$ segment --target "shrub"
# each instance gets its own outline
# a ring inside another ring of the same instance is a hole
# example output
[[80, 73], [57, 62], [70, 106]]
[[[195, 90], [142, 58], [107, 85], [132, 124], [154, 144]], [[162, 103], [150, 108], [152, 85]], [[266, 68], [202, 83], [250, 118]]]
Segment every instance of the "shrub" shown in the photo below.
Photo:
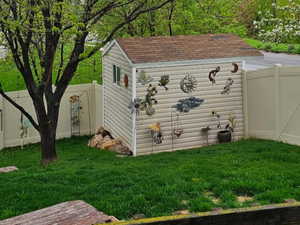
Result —
[[295, 46], [293, 45], [288, 45], [288, 52], [291, 53], [295, 50]]
[[269, 43], [265, 45], [264, 48], [266, 51], [271, 51], [272, 47], [273, 46]]

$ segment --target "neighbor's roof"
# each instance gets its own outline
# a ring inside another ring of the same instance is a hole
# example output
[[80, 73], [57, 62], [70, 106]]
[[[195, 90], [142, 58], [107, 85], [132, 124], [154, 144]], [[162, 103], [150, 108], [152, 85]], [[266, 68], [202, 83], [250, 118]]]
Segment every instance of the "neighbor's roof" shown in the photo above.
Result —
[[205, 35], [193, 35], [167, 36], [148, 37], [144, 38], [139, 37], [129, 38], [121, 38], [116, 40], [133, 64], [179, 61], [194, 60], [211, 59], [228, 58], [240, 57], [259, 56], [263, 56], [259, 51], [246, 44], [242, 39], [235, 35], [229, 34], [220, 34], [216, 35], [210, 34]]

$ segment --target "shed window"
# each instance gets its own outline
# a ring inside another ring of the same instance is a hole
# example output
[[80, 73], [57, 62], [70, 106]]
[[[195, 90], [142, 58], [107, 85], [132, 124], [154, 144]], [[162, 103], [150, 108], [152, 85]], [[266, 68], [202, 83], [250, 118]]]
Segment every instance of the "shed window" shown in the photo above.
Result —
[[115, 83], [119, 85], [120, 85], [121, 77], [121, 71], [120, 67], [119, 67], [115, 65], [113, 65], [113, 83]]

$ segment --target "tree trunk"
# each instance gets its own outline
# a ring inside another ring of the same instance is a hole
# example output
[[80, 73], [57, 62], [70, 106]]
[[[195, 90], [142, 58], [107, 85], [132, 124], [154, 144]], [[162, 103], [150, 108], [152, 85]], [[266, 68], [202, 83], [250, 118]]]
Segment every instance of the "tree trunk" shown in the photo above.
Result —
[[43, 165], [47, 165], [52, 162], [56, 160], [57, 160], [56, 145], [55, 146], [56, 140], [56, 128], [53, 128], [49, 125], [44, 128], [40, 130], [41, 144], [41, 150], [42, 158], [41, 162]]

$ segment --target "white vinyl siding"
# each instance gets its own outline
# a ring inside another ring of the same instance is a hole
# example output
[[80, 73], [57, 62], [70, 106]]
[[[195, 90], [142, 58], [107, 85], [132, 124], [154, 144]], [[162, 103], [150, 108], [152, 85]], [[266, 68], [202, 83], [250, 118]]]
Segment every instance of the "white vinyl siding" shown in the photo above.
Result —
[[[137, 117], [136, 128], [137, 155], [146, 154], [157, 152], [187, 149], [200, 147], [206, 144], [206, 138], [201, 135], [201, 128], [209, 126], [213, 129], [209, 133], [209, 143], [213, 144], [217, 142], [216, 136], [219, 129], [217, 129], [217, 121], [210, 115], [213, 110], [218, 112], [221, 116], [221, 124], [223, 128], [228, 122], [228, 118], [231, 112], [235, 115], [238, 122], [234, 134], [234, 140], [238, 140], [244, 136], [244, 128], [243, 107], [242, 92], [241, 63], [239, 63], [239, 72], [232, 75], [231, 71], [233, 68], [232, 63], [222, 63], [220, 64], [192, 65], [186, 66], [174, 66], [155, 68], [142, 68], [146, 73], [154, 78], [153, 85], [157, 85], [162, 75], [170, 75], [170, 82], [168, 86], [169, 90], [167, 91], [162, 87], [158, 87], [158, 94], [154, 97], [158, 100], [158, 104], [154, 106], [156, 112], [152, 117], [148, 116], [143, 112]], [[184, 134], [179, 139], [174, 139], [172, 145], [172, 127], [176, 126], [176, 110], [172, 107], [181, 99], [189, 98], [191, 95], [205, 100], [201, 106], [192, 110], [188, 113], [180, 113], [179, 120], [179, 126], [184, 129]], [[198, 82], [197, 88], [193, 93], [187, 94], [181, 91], [179, 86], [180, 82], [187, 74], [194, 76]], [[160, 121], [164, 138], [162, 145], [152, 144], [152, 140], [148, 126]], [[219, 66], [222, 68], [216, 77], [216, 85], [212, 85], [208, 78], [209, 72]], [[231, 88], [231, 93], [223, 95], [221, 93], [229, 76], [234, 79], [234, 83]], [[147, 87], [137, 83], [137, 97], [144, 98], [145, 96]], [[174, 115], [173, 124], [171, 117], [172, 111]]]
[[[128, 107], [128, 106], [132, 99], [132, 69], [128, 61], [122, 53], [118, 46], [114, 45], [103, 57], [103, 83], [104, 105], [103, 103], [104, 111], [104, 127], [110, 131], [115, 138], [121, 138], [131, 149], [132, 141], [132, 116]], [[128, 88], [125, 87], [124, 80], [124, 75], [127, 75], [129, 79]]]

